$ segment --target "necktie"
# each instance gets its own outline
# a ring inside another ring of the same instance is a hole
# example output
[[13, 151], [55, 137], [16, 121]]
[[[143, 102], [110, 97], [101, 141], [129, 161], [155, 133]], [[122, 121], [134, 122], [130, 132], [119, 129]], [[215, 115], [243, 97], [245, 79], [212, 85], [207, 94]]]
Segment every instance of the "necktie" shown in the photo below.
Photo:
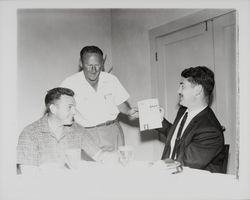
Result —
[[177, 151], [179, 144], [181, 136], [182, 130], [188, 115], [188, 113], [187, 111], [184, 115], [184, 116], [179, 127], [179, 128], [175, 142], [174, 148], [171, 156], [171, 159], [174, 159], [175, 157], [175, 155]]

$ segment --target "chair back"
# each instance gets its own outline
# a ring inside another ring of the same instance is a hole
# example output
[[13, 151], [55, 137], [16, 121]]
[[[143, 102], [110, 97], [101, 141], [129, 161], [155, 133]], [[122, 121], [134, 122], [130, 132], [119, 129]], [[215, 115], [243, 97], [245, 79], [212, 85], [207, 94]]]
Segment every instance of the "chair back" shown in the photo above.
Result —
[[[220, 173], [227, 173], [228, 159], [229, 153], [229, 149], [230, 145], [228, 144], [224, 144], [223, 148], [220, 154], [221, 154], [222, 158], [222, 172]], [[224, 127], [222, 124], [221, 128], [222, 127], [223, 134], [226, 130], [225, 125]]]
[[224, 156], [222, 164], [222, 173], [227, 173], [228, 159], [229, 153], [229, 149], [230, 145], [228, 144], [224, 144], [222, 151], [222, 155]]
[[220, 153], [214, 158], [212, 164], [213, 162], [213, 169], [210, 170], [211, 172], [224, 173], [226, 174], [227, 172], [228, 159], [229, 149], [229, 144], [224, 144], [222, 149]]

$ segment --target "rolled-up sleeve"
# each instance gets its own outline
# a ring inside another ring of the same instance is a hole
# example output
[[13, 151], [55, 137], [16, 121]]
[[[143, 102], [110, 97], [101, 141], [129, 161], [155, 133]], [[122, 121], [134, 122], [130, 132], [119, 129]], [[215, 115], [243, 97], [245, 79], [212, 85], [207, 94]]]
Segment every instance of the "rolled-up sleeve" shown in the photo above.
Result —
[[129, 95], [125, 88], [122, 85], [118, 79], [114, 76], [113, 77], [112, 81], [113, 81], [110, 86], [112, 89], [113, 94], [115, 98], [115, 103], [117, 106], [121, 104], [129, 99]]

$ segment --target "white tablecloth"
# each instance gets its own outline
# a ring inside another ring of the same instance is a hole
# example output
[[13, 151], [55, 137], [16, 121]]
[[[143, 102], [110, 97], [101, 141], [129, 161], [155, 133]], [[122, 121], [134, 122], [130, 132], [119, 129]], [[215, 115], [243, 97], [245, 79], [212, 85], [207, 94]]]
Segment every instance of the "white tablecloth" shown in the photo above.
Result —
[[198, 170], [184, 167], [183, 172], [176, 174], [172, 174], [167, 170], [152, 168], [144, 162], [138, 162], [133, 165], [125, 167], [115, 164], [104, 165], [93, 162], [81, 162], [80, 168], [73, 170], [62, 169], [60, 170], [54, 170], [30, 176], [28, 175], [21, 175], [17, 176], [15, 183], [10, 187], [10, 191], [5, 194], [7, 198], [12, 199], [26, 200], [30, 199], [35, 200], [48, 200], [52, 199], [57, 200], [95, 199], [157, 199], [214, 199], [236, 199], [235, 191], [237, 184], [237, 179], [232, 175], [217, 174], [202, 170]]

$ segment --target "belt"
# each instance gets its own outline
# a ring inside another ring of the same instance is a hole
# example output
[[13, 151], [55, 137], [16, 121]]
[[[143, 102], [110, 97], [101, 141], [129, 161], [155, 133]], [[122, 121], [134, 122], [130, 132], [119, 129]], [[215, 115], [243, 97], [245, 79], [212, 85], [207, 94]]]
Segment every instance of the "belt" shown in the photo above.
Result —
[[103, 123], [90, 127], [84, 127], [87, 128], [93, 128], [97, 127], [108, 126], [118, 121], [116, 120], [111, 120], [107, 121]]

